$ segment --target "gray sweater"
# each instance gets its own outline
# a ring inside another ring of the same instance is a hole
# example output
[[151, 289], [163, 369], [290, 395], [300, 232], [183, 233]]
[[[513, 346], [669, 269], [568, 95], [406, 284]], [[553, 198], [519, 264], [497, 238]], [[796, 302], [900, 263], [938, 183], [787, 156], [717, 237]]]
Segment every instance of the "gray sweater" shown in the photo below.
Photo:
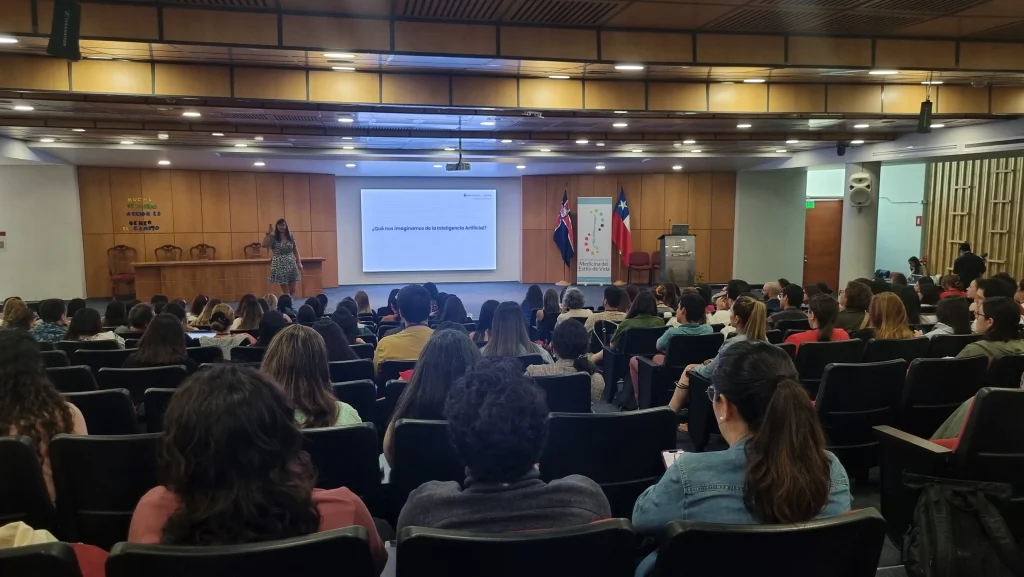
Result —
[[467, 478], [464, 490], [455, 482], [430, 481], [411, 492], [398, 520], [398, 530], [408, 526], [495, 533], [567, 527], [586, 524], [611, 517], [610, 506], [601, 488], [588, 477], [572, 475], [546, 483], [539, 479], [539, 470], [535, 469], [517, 481], [506, 484], [475, 481]]

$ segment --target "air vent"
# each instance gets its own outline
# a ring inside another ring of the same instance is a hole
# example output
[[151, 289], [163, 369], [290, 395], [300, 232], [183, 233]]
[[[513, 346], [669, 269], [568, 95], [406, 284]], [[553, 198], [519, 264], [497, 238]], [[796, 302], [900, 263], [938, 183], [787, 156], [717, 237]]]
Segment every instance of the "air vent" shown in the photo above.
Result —
[[406, 0], [401, 15], [407, 17], [464, 20], [492, 21], [497, 19], [501, 12], [501, 8], [505, 4], [505, 0]]
[[964, 150], [974, 150], [986, 148], [991, 148], [1000, 147], [998, 148], [1011, 147], [1018, 148], [1024, 146], [1024, 138], [1013, 138], [1011, 139], [998, 140], [973, 143], [968, 143], [964, 145]]
[[972, 38], [981, 38], [997, 40], [1024, 41], [1024, 22], [1019, 22], [1010, 25], [984, 31], [972, 35]]
[[799, 8], [816, 8], [839, 9], [847, 9], [854, 8], [862, 4], [867, 0], [758, 0], [755, 4], [761, 6], [771, 6], [784, 8], [788, 7]]
[[550, 24], [590, 26], [602, 24], [625, 4], [615, 1], [553, 0], [537, 0], [535, 1], [523, 1], [509, 14], [503, 19], [507, 21], [534, 24]]
[[855, 13], [837, 14], [822, 24], [806, 32], [815, 32], [853, 34], [862, 34], [867, 35], [881, 33], [921, 22], [927, 19], [926, 17], [866, 14]]
[[322, 119], [318, 116], [283, 115], [274, 115], [274, 120], [279, 122], [300, 123], [314, 123], [319, 124]]
[[267, 115], [263, 114], [232, 113], [227, 112], [220, 112], [220, 117], [239, 120], [265, 121], [270, 119]]
[[754, 32], [798, 32], [820, 27], [832, 14], [821, 12], [793, 11], [764, 9], [740, 9], [705, 27], [714, 30], [730, 30]]
[[877, 0], [863, 7], [872, 10], [906, 12], [919, 12], [937, 15], [959, 12], [988, 1], [989, 0]]
[[275, 9], [277, 6], [275, 0], [159, 0], [163, 5], [173, 5], [196, 6], [227, 9]]

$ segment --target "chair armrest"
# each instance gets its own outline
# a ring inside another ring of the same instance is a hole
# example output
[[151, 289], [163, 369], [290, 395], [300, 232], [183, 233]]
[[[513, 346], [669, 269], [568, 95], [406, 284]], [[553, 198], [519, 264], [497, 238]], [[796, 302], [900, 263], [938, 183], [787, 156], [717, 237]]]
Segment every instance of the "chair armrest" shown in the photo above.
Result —
[[643, 356], [636, 356], [638, 364], [638, 397], [636, 400], [639, 409], [652, 408], [654, 387], [662, 386], [663, 382], [663, 369], [662, 365], [656, 364], [651, 357]]
[[924, 439], [889, 426], [874, 426], [874, 434], [879, 441], [879, 456], [881, 491], [880, 501], [882, 513], [886, 520], [887, 533], [894, 542], [899, 544], [911, 522], [919, 491], [907, 487], [903, 480], [904, 473], [911, 473], [943, 477], [949, 458], [952, 454], [951, 450]]

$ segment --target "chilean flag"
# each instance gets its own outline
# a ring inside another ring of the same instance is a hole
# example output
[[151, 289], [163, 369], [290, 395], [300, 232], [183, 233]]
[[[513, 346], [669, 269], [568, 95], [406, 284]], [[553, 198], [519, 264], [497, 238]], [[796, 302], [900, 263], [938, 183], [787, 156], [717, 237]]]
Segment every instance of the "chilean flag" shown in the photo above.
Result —
[[618, 246], [620, 255], [624, 264], [629, 265], [629, 256], [632, 251], [631, 234], [629, 218], [629, 212], [624, 189], [620, 187], [620, 194], [614, 210], [612, 221], [612, 242]]
[[557, 224], [553, 235], [553, 239], [561, 254], [565, 266], [570, 266], [570, 262], [575, 253], [572, 239], [573, 235], [573, 229], [571, 220], [569, 214], [567, 192], [563, 192], [563, 200], [559, 212]]

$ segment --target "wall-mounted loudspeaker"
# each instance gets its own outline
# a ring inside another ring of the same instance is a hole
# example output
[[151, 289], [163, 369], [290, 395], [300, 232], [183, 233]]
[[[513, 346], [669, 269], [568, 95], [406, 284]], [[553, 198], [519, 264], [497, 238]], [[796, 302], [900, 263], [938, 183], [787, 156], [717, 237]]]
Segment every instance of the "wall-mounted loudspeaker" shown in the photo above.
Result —
[[849, 194], [848, 201], [851, 206], [859, 209], [867, 206], [871, 204], [872, 196], [872, 178], [870, 174], [865, 172], [858, 172], [850, 175], [848, 186]]

